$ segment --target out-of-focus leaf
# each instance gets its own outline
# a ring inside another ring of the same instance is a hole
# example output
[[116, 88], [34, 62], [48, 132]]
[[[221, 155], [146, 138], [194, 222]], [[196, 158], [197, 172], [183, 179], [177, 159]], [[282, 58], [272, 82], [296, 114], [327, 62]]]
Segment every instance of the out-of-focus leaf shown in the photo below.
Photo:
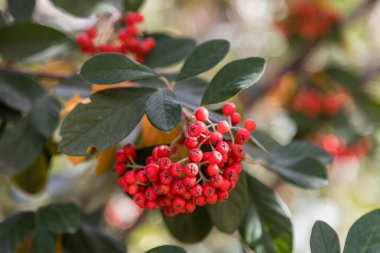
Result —
[[322, 221], [317, 221], [314, 225], [312, 231], [310, 242], [311, 252], [314, 253], [340, 253], [340, 245], [338, 236], [334, 229], [332, 228], [326, 223]]
[[62, 81], [54, 87], [53, 87], [52, 91], [56, 94], [66, 99], [69, 99], [76, 95], [80, 95], [82, 97], [87, 97], [89, 96], [91, 92], [92, 84], [89, 83], [84, 81], [78, 74], [73, 74], [71, 77]]
[[37, 226], [33, 239], [32, 248], [32, 252], [35, 253], [54, 253], [56, 246], [56, 242], [54, 236], [48, 232], [45, 228], [37, 224]]
[[146, 1], [142, 0], [123, 0], [125, 8], [127, 11], [131, 11], [135, 12], [139, 10], [144, 3]]
[[52, 0], [53, 3], [57, 6], [74, 15], [81, 16], [87, 16], [94, 12], [94, 8], [95, 8], [97, 4], [102, 2], [102, 0], [79, 0], [81, 1], [75, 0]]
[[149, 250], [145, 253], [185, 253], [187, 252], [183, 249], [177, 246], [169, 245], [162, 245], [164, 246], [160, 246]]
[[23, 20], [31, 20], [35, 6], [35, 0], [8, 0], [8, 8], [11, 14], [16, 21]]
[[104, 151], [100, 152], [98, 152], [97, 157], [98, 164], [96, 169], [95, 172], [97, 175], [101, 175], [111, 167], [113, 163], [115, 154], [116, 152], [116, 148], [117, 147], [113, 146], [108, 149]]
[[24, 191], [28, 193], [34, 194], [40, 192], [45, 188], [48, 177], [48, 173], [49, 167], [48, 160], [45, 154], [41, 153], [38, 157], [36, 161], [34, 162], [24, 170], [17, 174], [12, 177], [12, 182]]
[[65, 43], [70, 43], [71, 41], [65, 34], [52, 28], [44, 26], [34, 23], [21, 22], [19, 23], [15, 23], [9, 26], [4, 27], [0, 29], [0, 53], [4, 58], [12, 60], [20, 60], [35, 55], [48, 48], [54, 45]]

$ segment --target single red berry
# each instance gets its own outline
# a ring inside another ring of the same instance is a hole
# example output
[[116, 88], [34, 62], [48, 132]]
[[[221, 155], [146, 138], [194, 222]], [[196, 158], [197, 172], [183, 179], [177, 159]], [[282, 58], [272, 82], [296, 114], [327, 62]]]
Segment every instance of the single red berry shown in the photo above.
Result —
[[187, 191], [186, 193], [185, 191], [185, 193], [181, 195], [184, 199], [188, 200], [192, 198], [192, 197], [191, 193]]
[[126, 156], [123, 150], [117, 150], [116, 154], [115, 159], [117, 162], [122, 163], [126, 161]]
[[234, 157], [235, 158], [238, 160], [244, 159], [245, 155], [244, 148], [241, 144], [234, 144], [231, 149], [231, 151]]
[[190, 201], [186, 201], [185, 211], [189, 213], [191, 213], [195, 210], [196, 206], [195, 203], [189, 200]]
[[144, 194], [142, 193], [136, 193], [133, 198], [134, 202], [141, 208], [144, 208], [145, 206], [145, 201], [146, 199]]
[[157, 201], [152, 201], [148, 200], [146, 203], [146, 208], [149, 209], [153, 209], [157, 207], [158, 205]]
[[155, 200], [157, 198], [157, 194], [154, 191], [152, 187], [148, 187], [145, 192], [145, 195], [146, 199], [151, 200]]
[[195, 124], [193, 124], [189, 126], [188, 125], [187, 132], [190, 137], [197, 137], [201, 134], [201, 130], [199, 125], [194, 123]]
[[165, 184], [162, 184], [158, 186], [157, 189], [157, 194], [164, 195], [169, 193], [170, 191], [170, 186]]
[[86, 30], [88, 37], [93, 39], [93, 37], [94, 39], [97, 33], [97, 31], [95, 27], [91, 27]]
[[236, 162], [233, 163], [229, 166], [231, 167], [238, 173], [240, 173], [243, 169], [242, 165], [240, 164], [242, 163]]
[[250, 131], [254, 131], [256, 127], [256, 122], [252, 119], [249, 119], [245, 120], [244, 124], [244, 128], [245, 128]]
[[114, 164], [114, 167], [116, 174], [120, 175], [124, 173], [126, 169], [126, 165], [124, 163], [120, 163], [118, 162]]
[[222, 160], [223, 157], [222, 156], [220, 152], [216, 151], [212, 151], [209, 157], [209, 160], [210, 164], [219, 164]]
[[231, 167], [229, 167], [224, 170], [223, 175], [224, 178], [229, 180], [235, 182], [237, 181], [238, 177], [237, 173], [235, 169]]
[[174, 182], [174, 183], [172, 187], [172, 191], [175, 195], [176, 194], [180, 195], [185, 193], [186, 191], [186, 189], [185, 184], [181, 181], [178, 181]]
[[132, 195], [132, 196], [136, 194], [138, 191], [138, 186], [136, 185], [129, 185], [127, 190], [128, 194]]
[[156, 164], [151, 164], [147, 165], [144, 169], [144, 170], [148, 178], [152, 181], [152, 177], [153, 178], [157, 177], [159, 170], [159, 166]]
[[136, 181], [136, 176], [134, 172], [133, 171], [129, 171], [124, 174], [125, 182], [128, 184], [134, 184]]
[[222, 133], [218, 132], [219, 131], [215, 131], [211, 133], [210, 136], [210, 140], [213, 145], [217, 145], [219, 142], [223, 141], [223, 137]]
[[197, 197], [202, 196], [203, 190], [202, 186], [198, 184], [197, 184], [191, 188], [190, 191], [190, 192], [193, 197]]
[[142, 170], [138, 172], [137, 172], [136, 176], [136, 180], [141, 183], [145, 183], [149, 180], [148, 179], [145, 174], [145, 172], [146, 171]]
[[220, 142], [216, 145], [216, 150], [222, 154], [226, 154], [230, 151], [229, 144], [228, 146], [227, 142], [222, 141]]
[[206, 171], [207, 175], [211, 177], [214, 176], [218, 175], [220, 171], [219, 167], [217, 167], [219, 166], [215, 164], [211, 164], [207, 167]]
[[156, 162], [154, 158], [152, 157], [154, 156], [151, 156], [147, 157], [145, 162], [147, 165], [151, 163], [155, 163]]
[[247, 142], [250, 138], [250, 132], [245, 128], [240, 128], [237, 133], [236, 136], [236, 142], [239, 144], [243, 144]]
[[160, 181], [162, 184], [166, 184], [166, 185], [171, 183], [173, 179], [172, 175], [166, 170], [165, 170], [161, 172], [160, 175]]
[[222, 186], [223, 185], [223, 181], [224, 181], [222, 176], [221, 175], [217, 175], [215, 176], [210, 178], [211, 185], [215, 187], [216, 188], [218, 188]]
[[213, 195], [206, 198], [207, 205], [208, 204], [212, 205], [216, 203], [217, 199], [217, 195]]
[[195, 137], [189, 137], [185, 139], [185, 146], [189, 149], [193, 149], [197, 147], [198, 145], [198, 139]]
[[223, 114], [226, 115], [232, 115], [236, 110], [236, 105], [233, 103], [231, 102], [227, 102], [223, 105], [222, 110]]
[[162, 170], [168, 170], [172, 165], [172, 161], [167, 157], [162, 157], [164, 158], [160, 158], [159, 163], [159, 168]]
[[206, 203], [206, 198], [203, 196], [199, 196], [201, 197], [194, 198], [194, 203], [199, 206], [204, 206]]
[[224, 120], [219, 122], [218, 122], [217, 126], [217, 130], [221, 133], [224, 134], [222, 133], [226, 133], [230, 130], [230, 126], [228, 122]]
[[207, 130], [207, 126], [204, 122], [200, 121], [197, 121], [193, 124], [196, 125], [199, 127], [199, 130], [201, 134], [206, 132]]
[[129, 143], [125, 145], [124, 145], [123, 149], [125, 154], [128, 156], [133, 156], [135, 153], [136, 152], [136, 148], [134, 144]]
[[157, 152], [157, 156], [160, 158], [164, 157], [168, 157], [170, 154], [170, 147], [166, 145], [160, 145], [158, 148]]
[[173, 201], [172, 206], [173, 208], [177, 210], [181, 210], [185, 208], [186, 204], [186, 200], [181, 197], [177, 196], [176, 196]]
[[223, 180], [223, 184], [218, 188], [220, 191], [227, 191], [229, 190], [231, 185], [230, 181], [226, 180]]
[[234, 125], [239, 124], [241, 121], [241, 115], [239, 113], [235, 112], [231, 115], [231, 123]]
[[183, 183], [186, 187], [190, 188], [194, 186], [195, 185], [197, 180], [195, 176], [185, 176], [183, 179]]
[[217, 193], [217, 197], [219, 201], [224, 201], [228, 199], [229, 195], [230, 194], [226, 191], [221, 191]]
[[162, 198], [161, 197], [158, 201], [159, 206], [162, 207], [168, 207], [172, 205], [172, 200], [166, 197]]
[[196, 176], [198, 173], [199, 169], [197, 165], [198, 164], [192, 163], [187, 163], [185, 167], [185, 171], [187, 176]]
[[202, 161], [203, 153], [201, 150], [202, 149], [197, 148], [196, 149], [192, 149], [189, 154], [189, 157], [190, 161], [197, 163], [198, 162]]
[[181, 177], [184, 171], [182, 165], [178, 163], [173, 163], [170, 169], [169, 168], [169, 172], [170, 172], [172, 176], [177, 177]]
[[201, 121], [205, 121], [207, 120], [209, 116], [209, 112], [208, 109], [202, 106], [203, 107], [199, 107], [195, 112], [195, 116], [197, 119], [197, 120]]
[[203, 194], [206, 198], [215, 194], [215, 188], [209, 184], [204, 184], [202, 188], [203, 188]]

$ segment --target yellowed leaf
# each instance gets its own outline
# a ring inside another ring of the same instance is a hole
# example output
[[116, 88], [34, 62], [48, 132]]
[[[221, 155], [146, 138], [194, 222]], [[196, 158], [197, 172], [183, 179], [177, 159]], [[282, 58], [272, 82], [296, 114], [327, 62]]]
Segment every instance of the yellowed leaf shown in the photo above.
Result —
[[123, 87], [128, 87], [136, 85], [132, 82], [123, 82], [121, 83], [115, 84], [103, 85], [99, 85], [93, 84], [92, 87], [92, 91], [95, 92], [106, 89], [112, 88]]
[[153, 126], [149, 121], [145, 115], [142, 119], [141, 123], [142, 127], [142, 131], [143, 145], [146, 146], [159, 145], [157, 144], [169, 143], [174, 139], [180, 134], [180, 130], [181, 129], [177, 128], [169, 132], [166, 132], [160, 131]]
[[96, 176], [97, 175], [101, 175], [102, 174], [110, 168], [113, 162], [115, 154], [117, 149], [116, 146], [112, 146], [112, 147], [104, 151], [100, 152], [98, 152], [97, 157], [98, 165], [95, 171]]
[[58, 236], [57, 234], [56, 245], [55, 253], [63, 253], [62, 237], [62, 236], [60, 233]]

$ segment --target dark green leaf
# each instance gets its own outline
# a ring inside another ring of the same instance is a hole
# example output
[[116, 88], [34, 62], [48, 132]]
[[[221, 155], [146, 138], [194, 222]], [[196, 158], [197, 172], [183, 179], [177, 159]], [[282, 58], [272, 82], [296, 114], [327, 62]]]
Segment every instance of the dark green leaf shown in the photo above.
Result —
[[66, 99], [69, 99], [75, 95], [79, 94], [82, 97], [87, 97], [91, 94], [92, 90], [92, 84], [85, 81], [76, 73], [71, 76], [71, 77], [60, 82], [60, 83], [53, 87], [53, 92], [58, 95]]
[[195, 109], [200, 106], [202, 94], [203, 94], [207, 86], [207, 82], [205, 80], [198, 78], [191, 78], [193, 79], [189, 79], [177, 84], [174, 89], [174, 93], [175, 93], [179, 102], [184, 106], [191, 109]]
[[164, 245], [152, 249], [146, 252], [147, 253], [185, 253], [187, 252], [183, 249], [177, 246], [168, 245]]
[[11, 14], [16, 21], [23, 20], [31, 20], [35, 6], [35, 0], [8, 0], [8, 8]]
[[101, 54], [94, 56], [85, 62], [82, 67], [80, 71], [80, 76], [89, 82], [97, 84], [113, 84], [132, 80], [147, 79], [151, 78], [158, 77], [158, 74], [151, 69], [145, 66], [134, 61], [128, 57], [122, 54], [110, 53], [105, 54]]
[[62, 138], [60, 145], [60, 150], [65, 153], [73, 155], [85, 155], [88, 147], [93, 145], [98, 151], [106, 150], [113, 145], [119, 142], [129, 134], [136, 126], [144, 114], [147, 98], [156, 90], [147, 88], [129, 87], [131, 88], [123, 88], [107, 89], [96, 93], [91, 96], [91, 103], [87, 104], [79, 104], [65, 119], [63, 123], [61, 132]]
[[235, 189], [231, 192], [227, 200], [222, 202], [218, 202], [214, 205], [207, 205], [207, 209], [210, 217], [213, 223], [220, 231], [228, 233], [232, 233], [236, 231], [241, 223], [246, 213], [249, 201], [246, 176], [243, 172], [237, 184]]
[[33, 163], [41, 152], [45, 141], [45, 138], [38, 133], [30, 123], [30, 119], [27, 117], [19, 120], [12, 126], [10, 126], [5, 130], [0, 139], [0, 172], [7, 174], [14, 174], [21, 171], [25, 169]]
[[37, 230], [36, 228], [35, 234], [33, 238], [32, 249], [32, 253], [55, 253], [56, 243], [54, 236], [47, 231], [44, 227], [37, 225]]
[[122, 240], [117, 240], [94, 227], [86, 225], [84, 225], [74, 234], [65, 234], [63, 237], [63, 247], [65, 252], [72, 253], [125, 253], [126, 249], [124, 244]]
[[348, 233], [343, 253], [371, 253], [380, 252], [380, 209], [378, 209], [366, 214], [356, 221], [350, 229]]
[[125, 8], [127, 11], [131, 11], [135, 12], [139, 10], [143, 4], [144, 2], [144, 0], [124, 0], [124, 4]]
[[224, 66], [214, 77], [211, 81], [206, 90], [203, 96], [202, 101], [202, 105], [212, 104], [222, 102], [234, 96], [240, 92], [240, 91], [249, 87], [258, 81], [264, 72], [265, 66], [265, 59], [259, 58], [251, 57], [253, 58], [248, 58], [231, 62]]
[[13, 183], [15, 184], [25, 192], [33, 194], [41, 192], [45, 187], [47, 182], [48, 176], [48, 172], [49, 166], [47, 157], [42, 152], [38, 157], [36, 161], [27, 168], [19, 173], [13, 176], [12, 179]]
[[52, 0], [53, 3], [58, 7], [63, 9], [71, 14], [79, 16], [87, 16], [93, 13], [94, 9], [95, 8], [97, 4], [102, 2], [102, 0], [79, 0], [81, 1], [75, 0]]
[[44, 26], [34, 23], [15, 23], [11, 25], [4, 27], [0, 30], [0, 54], [5, 58], [13, 60], [20, 60], [24, 58], [32, 56], [54, 45], [71, 42], [71, 40], [63, 33], [52, 28]]
[[302, 160], [288, 163], [277, 160], [274, 161], [270, 160], [269, 164], [269, 168], [280, 175], [283, 179], [296, 185], [305, 188], [314, 189], [319, 188], [327, 184], [327, 173], [325, 168], [323, 164], [319, 161], [314, 158], [307, 157]]
[[205, 207], [197, 207], [193, 213], [180, 214], [173, 217], [169, 217], [163, 214], [164, 221], [166, 226], [173, 236], [180, 241], [186, 243], [193, 243], [198, 242], [204, 239], [208, 235], [212, 228], [212, 224], [209, 216], [207, 211]]
[[151, 52], [143, 63], [151, 67], [166, 67], [177, 63], [187, 57], [194, 49], [196, 45], [192, 39], [188, 38], [176, 38], [168, 36], [156, 35], [152, 35], [156, 41], [156, 45], [152, 52]]
[[176, 78], [177, 81], [186, 79], [197, 75], [206, 71], [210, 69], [219, 63], [225, 56], [228, 52], [229, 48], [229, 42], [225, 40], [212, 40], [204, 43], [198, 46], [190, 55], [186, 60], [177, 77]]
[[22, 212], [6, 219], [0, 223], [0, 248], [2, 253], [15, 253], [15, 247], [34, 232], [35, 226], [34, 213], [30, 212]]
[[46, 137], [46, 138], [50, 136], [57, 126], [59, 119], [59, 115], [61, 108], [61, 106], [57, 100], [54, 97], [46, 95], [42, 96], [35, 102], [31, 111], [29, 115], [31, 123], [38, 132], [42, 135]]
[[338, 236], [334, 229], [332, 228], [326, 223], [322, 221], [317, 221], [314, 225], [312, 231], [310, 242], [310, 246], [311, 250], [312, 253], [340, 253], [340, 245]]
[[166, 89], [160, 89], [154, 93], [150, 96], [147, 102], [146, 109], [147, 116], [149, 120], [152, 124], [154, 126], [160, 130], [168, 132], [172, 130], [178, 126], [180, 122], [182, 115], [182, 107], [178, 104], [177, 99], [174, 93]]
[[28, 77], [20, 74], [3, 74], [0, 78], [0, 101], [11, 108], [19, 111], [26, 112], [30, 110], [34, 101], [45, 92], [39, 83]]
[[293, 237], [292, 232], [292, 225], [288, 213], [283, 209], [284, 205], [271, 189], [267, 187], [256, 179], [247, 175], [247, 182], [251, 200], [249, 208], [244, 219], [239, 228], [240, 235], [245, 242], [254, 252], [261, 253], [291, 253]]
[[82, 217], [82, 213], [80, 209], [72, 204], [53, 204], [48, 206], [40, 208], [37, 213], [39, 225], [41, 225], [45, 230], [49, 231], [54, 234], [63, 233], [71, 233], [76, 231], [79, 227], [81, 223]]

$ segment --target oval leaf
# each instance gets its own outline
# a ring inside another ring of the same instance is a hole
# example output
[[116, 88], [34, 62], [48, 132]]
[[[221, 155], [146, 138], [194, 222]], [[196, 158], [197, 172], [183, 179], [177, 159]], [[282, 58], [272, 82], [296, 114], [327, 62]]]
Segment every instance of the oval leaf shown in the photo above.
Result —
[[141, 119], [145, 112], [145, 108], [146, 102], [150, 95], [155, 91], [154, 89], [130, 87], [131, 88], [117, 88], [103, 90], [96, 93], [91, 96], [91, 103], [87, 104], [79, 104], [64, 120], [61, 131], [62, 139], [59, 147], [62, 152], [72, 155], [86, 155], [86, 151], [89, 146], [93, 146], [99, 151], [104, 151], [120, 141], [124, 138], [134, 129]]
[[185, 253], [187, 252], [183, 249], [177, 246], [168, 245], [164, 245], [152, 249], [146, 252], [147, 253]]
[[4, 27], [0, 30], [0, 54], [2, 54], [4, 58], [15, 60], [19, 60], [28, 57], [32, 56], [54, 45], [64, 43], [68, 43], [72, 41], [63, 33], [52, 28], [44, 26], [34, 23], [15, 23], [11, 25]]
[[8, 253], [15, 252], [15, 247], [20, 243], [27, 237], [33, 233], [35, 229], [34, 213], [30, 212], [22, 212], [6, 219], [0, 223], [0, 248], [3, 252]]
[[240, 92], [240, 91], [249, 87], [258, 81], [264, 72], [265, 66], [265, 60], [261, 58], [251, 57], [253, 58], [248, 58], [231, 62], [224, 66], [214, 77], [211, 81], [206, 90], [203, 96], [202, 101], [202, 105], [212, 104], [222, 102], [234, 96]]
[[236, 185], [236, 188], [230, 193], [229, 197], [226, 201], [220, 202], [219, 201], [213, 205], [207, 205], [207, 209], [210, 217], [214, 225], [221, 231], [227, 233], [232, 233], [236, 231], [241, 223], [246, 213], [248, 205], [249, 199], [247, 185], [246, 176], [242, 172], [241, 177]]
[[172, 130], [178, 126], [180, 122], [182, 115], [182, 108], [177, 101], [176, 96], [173, 92], [166, 89], [160, 89], [151, 95], [148, 100], [147, 103], [146, 113], [149, 120], [152, 124], [154, 126], [160, 130], [168, 132]]
[[340, 245], [338, 236], [334, 229], [332, 228], [326, 223], [322, 221], [317, 221], [314, 225], [312, 231], [310, 242], [311, 252], [314, 253], [340, 253]]
[[176, 38], [165, 35], [160, 34], [152, 35], [156, 41], [156, 45], [152, 52], [148, 55], [144, 63], [145, 64], [151, 67], [166, 67], [177, 63], [187, 57], [194, 49], [196, 45], [192, 39], [188, 38]]
[[179, 73], [175, 80], [179, 81], [195, 76], [208, 70], [212, 68], [216, 65], [225, 57], [228, 52], [230, 46], [228, 41], [224, 40], [212, 40], [203, 43], [196, 48], [186, 60]]
[[356, 221], [350, 229], [348, 233], [343, 253], [369, 253], [380, 252], [380, 209], [378, 209], [366, 214]]
[[128, 57], [122, 54], [112, 53], [107, 53], [105, 54], [101, 54], [94, 56], [85, 62], [82, 67], [80, 71], [80, 76], [89, 82], [96, 84], [113, 84], [131, 80], [146, 79], [151, 78], [158, 77], [158, 74], [148, 67], [138, 63], [134, 61]]
[[207, 211], [205, 207], [197, 207], [193, 213], [180, 214], [173, 217], [169, 217], [163, 214], [164, 221], [166, 226], [173, 236], [180, 241], [186, 243], [193, 243], [198, 242], [204, 239], [208, 235], [212, 228], [212, 224], [209, 216]]
[[82, 217], [82, 213], [79, 208], [72, 204], [53, 204], [48, 206], [40, 208], [36, 214], [39, 225], [43, 227], [44, 229], [56, 234], [61, 233], [71, 233], [77, 230], [81, 223]]
[[288, 212], [284, 209], [284, 205], [280, 199], [275, 194], [272, 190], [251, 176], [247, 175], [247, 181], [250, 198], [249, 208], [244, 219], [239, 228], [240, 233], [242, 238], [249, 247], [255, 252], [272, 253], [291, 253], [293, 245], [293, 234], [291, 221]]

